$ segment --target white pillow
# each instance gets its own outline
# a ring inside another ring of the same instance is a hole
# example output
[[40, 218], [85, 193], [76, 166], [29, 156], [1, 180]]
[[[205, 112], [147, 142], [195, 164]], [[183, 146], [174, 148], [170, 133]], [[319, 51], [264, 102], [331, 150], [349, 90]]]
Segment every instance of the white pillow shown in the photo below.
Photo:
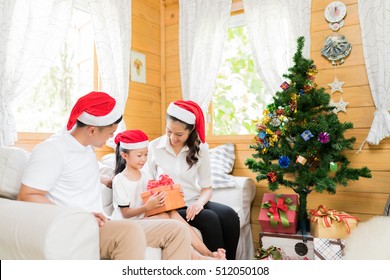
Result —
[[209, 150], [211, 170], [211, 174], [212, 188], [216, 188], [235, 187], [234, 176], [230, 174], [233, 169], [235, 158], [234, 148], [234, 144], [228, 143], [214, 148]]
[[12, 147], [0, 147], [0, 197], [3, 197], [11, 199], [15, 199], [19, 191], [22, 177], [23, 173], [28, 161], [30, 156], [30, 152], [20, 148]]

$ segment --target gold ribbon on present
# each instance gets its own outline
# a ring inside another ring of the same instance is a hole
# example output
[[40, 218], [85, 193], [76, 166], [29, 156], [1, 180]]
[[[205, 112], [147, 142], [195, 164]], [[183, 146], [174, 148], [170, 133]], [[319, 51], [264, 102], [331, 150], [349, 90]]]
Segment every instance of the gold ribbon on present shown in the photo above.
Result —
[[289, 227], [290, 225], [289, 221], [288, 220], [286, 212], [287, 210], [291, 210], [295, 211], [297, 206], [292, 204], [293, 202], [291, 198], [283, 198], [283, 195], [276, 194], [276, 198], [277, 202], [270, 200], [269, 200], [262, 204], [261, 208], [265, 208], [270, 210], [266, 213], [270, 219], [270, 225], [276, 227], [279, 221], [280, 222], [281, 222], [284, 227]]
[[335, 222], [344, 222], [348, 230], [348, 235], [350, 232], [350, 226], [348, 220], [349, 219], [354, 219], [358, 221], [359, 219], [351, 215], [345, 213], [341, 213], [335, 210], [331, 209], [327, 210], [324, 205], [319, 205], [316, 211], [315, 209], [310, 210], [310, 221], [314, 222], [315, 223], [319, 222], [321, 220], [324, 226], [327, 227], [331, 227], [332, 223]]

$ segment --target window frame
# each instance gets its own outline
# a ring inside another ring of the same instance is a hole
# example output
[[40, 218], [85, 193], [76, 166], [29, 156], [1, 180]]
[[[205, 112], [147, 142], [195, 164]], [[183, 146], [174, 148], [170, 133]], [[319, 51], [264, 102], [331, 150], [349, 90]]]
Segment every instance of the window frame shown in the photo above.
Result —
[[[253, 140], [254, 134], [229, 135], [213, 135], [213, 125], [212, 118], [213, 102], [211, 101], [207, 112], [206, 119], [206, 126], [207, 138], [208, 142], [218, 143], [222, 144], [227, 142], [247, 142]], [[245, 17], [244, 12], [242, 1], [238, 0], [233, 2], [233, 5], [236, 1], [237, 7], [235, 10], [232, 5], [232, 10], [230, 15], [229, 28], [235, 27], [242, 26], [242, 21], [245, 21]]]
[[[52, 135], [56, 133], [56, 131], [52, 132], [37, 132], [17, 131], [17, 139], [14, 145], [30, 150], [38, 143], [42, 142], [46, 139]], [[94, 43], [93, 52], [93, 89], [91, 90], [97, 91], [101, 83], [98, 70], [98, 64], [96, 48], [96, 43]], [[73, 9], [78, 9], [85, 12], [89, 13], [87, 3], [82, 0], [75, 0]]]

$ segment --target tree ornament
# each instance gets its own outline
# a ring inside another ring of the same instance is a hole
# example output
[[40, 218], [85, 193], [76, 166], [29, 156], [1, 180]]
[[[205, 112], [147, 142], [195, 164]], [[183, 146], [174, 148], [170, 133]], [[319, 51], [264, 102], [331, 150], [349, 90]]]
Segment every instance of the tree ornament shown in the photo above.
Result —
[[270, 124], [274, 127], [279, 127], [281, 124], [281, 122], [279, 118], [277, 117], [273, 117], [271, 120]]
[[272, 183], [276, 181], [277, 180], [277, 176], [276, 172], [271, 172], [267, 173], [267, 179], [270, 180], [268, 181]]
[[289, 157], [285, 156], [281, 156], [279, 159], [278, 164], [279, 162], [280, 167], [285, 168], [286, 168], [290, 165], [290, 161]]
[[287, 84], [286, 80], [285, 82], [283, 82], [280, 86], [283, 90], [287, 90], [290, 86], [288, 82]]
[[301, 163], [299, 164], [304, 165], [307, 161], [307, 159], [302, 156], [298, 156], [296, 160], [296, 163]]
[[312, 138], [313, 137], [314, 137], [310, 130], [305, 130], [301, 135], [302, 138], [306, 141]]
[[323, 144], [328, 143], [329, 141], [329, 134], [326, 132], [321, 132], [318, 136], [318, 140]]
[[337, 171], [338, 167], [337, 163], [335, 162], [330, 162], [329, 167], [330, 171], [335, 172]]

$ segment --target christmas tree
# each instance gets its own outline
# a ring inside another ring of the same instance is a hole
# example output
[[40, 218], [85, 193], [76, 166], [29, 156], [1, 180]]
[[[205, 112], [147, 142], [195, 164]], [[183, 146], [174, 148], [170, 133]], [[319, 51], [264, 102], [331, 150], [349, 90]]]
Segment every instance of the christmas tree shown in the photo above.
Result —
[[350, 163], [342, 152], [347, 149], [351, 150], [356, 139], [352, 137], [347, 140], [344, 136], [345, 131], [353, 128], [353, 124], [349, 122], [340, 123], [337, 114], [333, 112], [334, 107], [329, 105], [330, 96], [325, 92], [324, 88], [318, 88], [314, 81], [317, 70], [312, 60], [304, 58], [302, 54], [304, 43], [304, 37], [299, 37], [297, 41], [297, 50], [293, 58], [294, 64], [283, 77], [288, 80], [281, 85], [282, 90], [276, 93], [271, 104], [264, 110], [262, 118], [255, 122], [257, 134], [254, 139], [254, 143], [249, 146], [257, 152], [252, 157], [246, 160], [245, 165], [256, 174], [257, 181], [267, 179], [269, 190], [274, 191], [283, 186], [292, 189], [299, 197], [298, 215], [302, 232], [306, 233], [308, 217], [307, 210], [307, 197], [313, 190], [320, 193], [325, 192], [335, 195], [337, 186], [346, 186], [349, 180], [357, 180], [361, 177], [371, 178], [371, 172], [367, 167], [359, 168], [348, 168]]

